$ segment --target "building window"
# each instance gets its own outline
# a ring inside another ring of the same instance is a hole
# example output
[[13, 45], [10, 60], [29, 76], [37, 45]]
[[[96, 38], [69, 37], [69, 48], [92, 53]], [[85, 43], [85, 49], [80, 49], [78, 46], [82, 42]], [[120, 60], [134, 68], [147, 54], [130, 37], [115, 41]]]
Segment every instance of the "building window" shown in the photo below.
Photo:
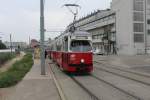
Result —
[[134, 42], [139, 43], [143, 43], [144, 41], [144, 34], [134, 34]]
[[134, 10], [137, 11], [144, 11], [144, 4], [143, 0], [134, 0]]
[[150, 35], [150, 29], [148, 29], [147, 32], [148, 35]]
[[143, 32], [144, 30], [144, 24], [142, 23], [134, 23], [134, 32]]
[[144, 17], [143, 12], [134, 12], [134, 21], [144, 21]]
[[150, 19], [148, 19], [147, 22], [147, 24], [150, 24]]
[[147, 4], [149, 4], [150, 6], [150, 0], [147, 0]]

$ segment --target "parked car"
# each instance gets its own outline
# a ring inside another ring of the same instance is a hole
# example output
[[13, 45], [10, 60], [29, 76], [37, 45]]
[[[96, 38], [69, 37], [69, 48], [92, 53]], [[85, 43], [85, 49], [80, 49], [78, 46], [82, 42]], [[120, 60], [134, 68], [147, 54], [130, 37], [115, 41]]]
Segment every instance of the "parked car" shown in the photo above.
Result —
[[93, 51], [93, 54], [98, 55], [103, 55], [103, 52], [101, 50], [97, 49]]

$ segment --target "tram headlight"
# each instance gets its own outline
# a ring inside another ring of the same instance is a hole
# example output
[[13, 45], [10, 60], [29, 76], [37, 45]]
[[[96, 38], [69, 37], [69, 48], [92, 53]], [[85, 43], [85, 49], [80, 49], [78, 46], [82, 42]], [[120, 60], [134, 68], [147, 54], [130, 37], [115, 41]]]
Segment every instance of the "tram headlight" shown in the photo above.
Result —
[[71, 54], [70, 56], [70, 60], [75, 60], [76, 55], [75, 54]]
[[81, 63], [84, 63], [86, 61], [83, 59], [81, 59]]
[[75, 54], [71, 54], [70, 56], [71, 58], [75, 58]]

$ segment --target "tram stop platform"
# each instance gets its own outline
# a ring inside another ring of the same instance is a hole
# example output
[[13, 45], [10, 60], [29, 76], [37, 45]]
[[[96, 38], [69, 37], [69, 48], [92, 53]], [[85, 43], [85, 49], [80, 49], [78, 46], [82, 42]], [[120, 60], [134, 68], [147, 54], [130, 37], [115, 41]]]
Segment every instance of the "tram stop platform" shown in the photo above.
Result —
[[18, 84], [15, 86], [11, 94], [4, 98], [3, 100], [60, 100], [59, 93], [58, 95], [57, 89], [55, 85], [51, 76], [49, 64], [47, 64], [51, 61], [47, 60], [46, 61], [46, 75], [43, 76], [39, 74], [41, 74], [40, 60], [34, 60], [34, 64], [32, 68], [29, 73], [27, 73], [23, 80]]

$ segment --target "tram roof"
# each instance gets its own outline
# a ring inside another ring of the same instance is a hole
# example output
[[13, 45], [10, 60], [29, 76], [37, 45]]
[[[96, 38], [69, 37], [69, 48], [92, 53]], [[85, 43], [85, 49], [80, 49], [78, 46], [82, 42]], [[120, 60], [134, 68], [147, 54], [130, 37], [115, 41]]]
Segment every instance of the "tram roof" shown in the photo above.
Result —
[[73, 32], [65, 32], [60, 35], [53, 40], [54, 41], [55, 41], [61, 37], [63, 36], [76, 35], [90, 35], [90, 33], [85, 31], [77, 31]]
[[90, 33], [85, 31], [76, 31], [72, 34], [82, 34], [80, 35], [85, 34], [83, 35], [87, 34], [85, 35], [90, 35]]
[[60, 36], [66, 35], [70, 36], [68, 35], [90, 35], [90, 33], [85, 31], [81, 31], [77, 30], [78, 31], [70, 32], [66, 32], [62, 33], [59, 37], [58, 35], [58, 39]]
[[56, 41], [62, 37], [64, 36], [75, 35], [82, 35], [80, 36], [85, 35], [90, 35], [90, 33], [85, 31], [74, 31], [76, 32], [71, 33], [73, 32], [65, 32], [60, 35], [53, 40], [52, 40], [51, 44], [55, 43], [55, 41]]

